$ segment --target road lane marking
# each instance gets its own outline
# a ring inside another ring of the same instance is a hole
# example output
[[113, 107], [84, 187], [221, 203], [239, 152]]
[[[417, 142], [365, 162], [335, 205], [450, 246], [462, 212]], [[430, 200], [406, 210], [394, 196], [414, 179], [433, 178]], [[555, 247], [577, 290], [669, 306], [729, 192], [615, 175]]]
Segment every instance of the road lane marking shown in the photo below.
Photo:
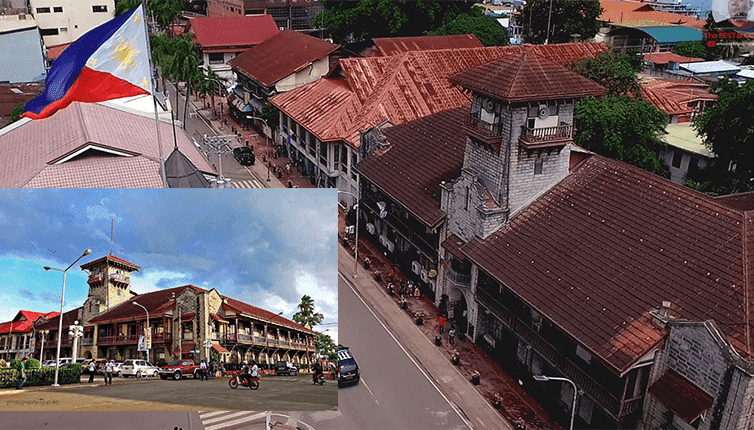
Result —
[[353, 292], [385, 330], [416, 367], [456, 413], [459, 417], [467, 426], [470, 430], [474, 428], [471, 421], [465, 417], [465, 416], [458, 406], [447, 397], [441, 390], [433, 379], [419, 364], [398, 340], [387, 326], [377, 315], [360, 294], [356, 290], [350, 281], [339, 271], [338, 274]]
[[361, 378], [361, 382], [373, 397], [376, 404], [377, 403], [379, 406], [379, 402], [374, 394], [368, 386], [365, 381], [363, 377]]

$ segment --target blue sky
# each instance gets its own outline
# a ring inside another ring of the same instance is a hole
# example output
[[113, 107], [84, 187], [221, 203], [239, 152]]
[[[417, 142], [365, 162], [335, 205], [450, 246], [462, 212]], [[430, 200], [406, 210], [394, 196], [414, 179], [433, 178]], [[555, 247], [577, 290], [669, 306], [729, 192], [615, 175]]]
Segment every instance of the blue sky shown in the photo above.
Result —
[[80, 190], [70, 189], [24, 190], [0, 189], [0, 321], [9, 321], [20, 309], [40, 312], [59, 311], [63, 273], [43, 270], [44, 265], [65, 269], [88, 248], [93, 250], [67, 272], [64, 311], [83, 305], [88, 293], [87, 274], [80, 270], [80, 265], [110, 254], [111, 218], [114, 222], [112, 254], [142, 268], [131, 275], [131, 290], [140, 293], [190, 284], [207, 289], [216, 288], [222, 294], [291, 318], [303, 294], [311, 296], [318, 311], [325, 315], [325, 321], [314, 330], [326, 330], [337, 342], [337, 190], [261, 189], [158, 190], [98, 189]]

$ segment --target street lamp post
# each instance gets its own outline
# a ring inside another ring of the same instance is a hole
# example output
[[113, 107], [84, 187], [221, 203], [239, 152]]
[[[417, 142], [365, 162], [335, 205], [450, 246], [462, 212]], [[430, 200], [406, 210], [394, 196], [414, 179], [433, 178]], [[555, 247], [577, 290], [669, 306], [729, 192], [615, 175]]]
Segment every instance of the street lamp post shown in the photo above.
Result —
[[42, 341], [40, 349], [40, 363], [45, 360], [44, 359], [43, 353], [44, 349], [44, 345], [46, 340], [46, 336], [49, 334], [49, 330], [41, 330], [40, 333], [42, 336]]
[[149, 314], [147, 309], [142, 305], [134, 301], [133, 304], [138, 306], [145, 310], [146, 314], [146, 321], [147, 325], [146, 330], [146, 338], [145, 340], [147, 361], [151, 362], [149, 352], [151, 345], [151, 327], [149, 321]]
[[577, 388], [574, 382], [568, 378], [560, 377], [555, 377], [540, 375], [533, 375], [534, 379], [539, 382], [556, 381], [563, 381], [568, 382], [572, 385], [573, 389], [573, 395], [571, 417], [569, 430], [573, 430], [577, 397]]
[[355, 260], [353, 277], [356, 278], [357, 276], [358, 256], [358, 252], [359, 224], [359, 204], [358, 197], [352, 193], [347, 191], [338, 191], [338, 193], [346, 194], [352, 196], [355, 200], [354, 206], [356, 210], [355, 233], [355, 247], [354, 258]]
[[61, 302], [59, 320], [59, 325], [57, 346], [54, 381], [52, 386], [59, 387], [58, 380], [60, 361], [60, 353], [62, 338], [63, 307], [64, 301], [65, 286], [66, 272], [78, 261], [85, 256], [91, 254], [91, 249], [88, 249], [64, 270], [59, 269], [48, 266], [44, 266], [44, 270], [54, 270], [63, 272], [63, 281], [61, 297]]
[[78, 320], [76, 320], [73, 325], [69, 327], [69, 333], [73, 338], [73, 350], [72, 354], [73, 362], [75, 362], [77, 355], [77, 342], [79, 338], [83, 336], [83, 327], [80, 325]]

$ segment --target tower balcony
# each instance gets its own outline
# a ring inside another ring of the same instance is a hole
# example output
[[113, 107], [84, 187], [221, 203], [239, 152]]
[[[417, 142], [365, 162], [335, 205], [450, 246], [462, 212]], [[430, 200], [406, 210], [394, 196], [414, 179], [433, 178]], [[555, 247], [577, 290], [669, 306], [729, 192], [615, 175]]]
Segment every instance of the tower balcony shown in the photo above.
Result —
[[472, 112], [469, 116], [464, 117], [463, 128], [470, 135], [488, 144], [500, 144], [502, 137], [502, 124], [499, 123], [495, 124], [488, 123], [480, 119], [480, 115], [479, 112]]
[[572, 125], [562, 124], [559, 126], [551, 127], [535, 128], [523, 127], [520, 139], [521, 145], [528, 149], [533, 149], [556, 146], [563, 146], [572, 141], [575, 133], [575, 129]]

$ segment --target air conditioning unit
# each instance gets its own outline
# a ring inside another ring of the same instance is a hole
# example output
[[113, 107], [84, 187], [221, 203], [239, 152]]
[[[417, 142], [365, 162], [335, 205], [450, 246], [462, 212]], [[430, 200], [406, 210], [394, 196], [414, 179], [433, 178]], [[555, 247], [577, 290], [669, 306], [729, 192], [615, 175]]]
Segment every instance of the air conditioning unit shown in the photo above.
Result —
[[548, 106], [546, 105], [540, 105], [538, 111], [538, 117], [541, 119], [545, 119], [549, 117], [550, 115], [550, 110]]
[[375, 232], [375, 226], [371, 223], [367, 223], [366, 225], [366, 229], [370, 234], [374, 234]]
[[426, 283], [429, 281], [428, 274], [427, 270], [423, 269], [421, 269], [420, 276], [422, 281]]
[[389, 252], [394, 252], [394, 243], [388, 240], [386, 246]]
[[436, 282], [434, 279], [430, 279], [429, 282], [430, 289], [435, 292]]
[[418, 275], [420, 273], [421, 267], [420, 263], [417, 261], [413, 261], [412, 264], [412, 269], [413, 273]]
[[483, 108], [488, 112], [493, 112], [494, 108], [494, 101], [491, 99], [484, 99], [482, 102]]

